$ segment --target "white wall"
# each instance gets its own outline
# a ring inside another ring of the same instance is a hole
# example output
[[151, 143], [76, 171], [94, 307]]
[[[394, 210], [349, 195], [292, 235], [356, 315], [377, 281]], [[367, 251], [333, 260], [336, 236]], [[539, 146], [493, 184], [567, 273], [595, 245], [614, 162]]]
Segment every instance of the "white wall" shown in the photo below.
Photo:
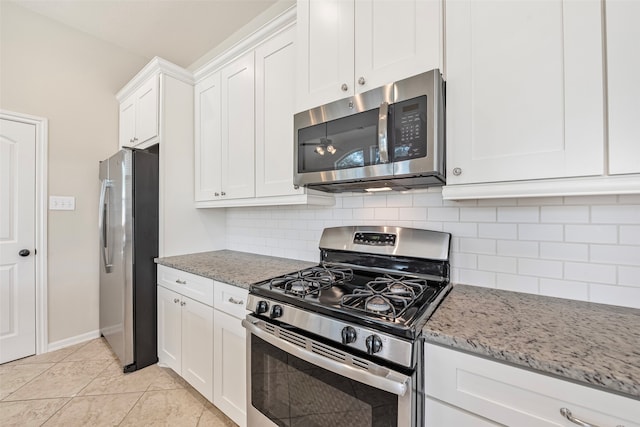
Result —
[[118, 105], [114, 94], [147, 63], [148, 59], [128, 52], [27, 10], [11, 2], [1, 1], [0, 6], [0, 108], [12, 111], [49, 118], [49, 148], [48, 177], [49, 195], [76, 196], [76, 211], [50, 211], [48, 217], [48, 247], [49, 253], [48, 290], [49, 342], [55, 342], [98, 330], [98, 235], [97, 230], [98, 178], [98, 163], [118, 150]]
[[318, 243], [323, 227], [355, 224], [403, 226], [451, 232], [452, 236], [452, 282], [640, 308], [640, 196], [569, 197], [505, 199], [454, 202], [442, 200], [440, 188], [403, 193], [365, 194], [346, 193], [336, 196], [336, 207], [300, 207], [234, 208], [227, 211], [227, 236], [229, 249], [318, 262]]

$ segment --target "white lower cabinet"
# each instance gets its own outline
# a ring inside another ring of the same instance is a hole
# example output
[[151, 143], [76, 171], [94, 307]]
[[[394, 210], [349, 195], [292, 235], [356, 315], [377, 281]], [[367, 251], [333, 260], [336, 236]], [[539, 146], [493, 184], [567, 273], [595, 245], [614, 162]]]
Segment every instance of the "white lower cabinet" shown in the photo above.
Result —
[[158, 354], [159, 362], [171, 368], [180, 375], [205, 397], [211, 401], [213, 396], [213, 308], [207, 305], [158, 285]]
[[246, 427], [246, 334], [241, 322], [248, 312], [245, 310], [248, 294], [248, 290], [164, 266], [158, 265], [158, 355], [159, 363], [172, 369], [181, 376], [199, 392], [241, 427]]
[[572, 427], [579, 423], [570, 420], [561, 413], [562, 409], [570, 411], [572, 417], [594, 426], [639, 427], [638, 418], [640, 403], [636, 400], [504, 364], [435, 345], [425, 344], [425, 392], [427, 396], [426, 427], [439, 427], [453, 425], [476, 426], [490, 426], [494, 424], [523, 427], [556, 426]]
[[248, 291], [222, 283], [216, 281], [214, 292], [214, 378], [213, 403], [228, 416], [241, 427], [246, 426], [246, 334], [241, 322], [246, 313], [245, 308]]

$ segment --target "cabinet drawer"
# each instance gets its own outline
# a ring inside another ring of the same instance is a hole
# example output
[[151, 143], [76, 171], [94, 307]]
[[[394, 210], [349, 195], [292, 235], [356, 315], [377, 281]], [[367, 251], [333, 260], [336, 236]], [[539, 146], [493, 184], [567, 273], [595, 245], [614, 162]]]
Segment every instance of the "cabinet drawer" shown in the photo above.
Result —
[[186, 296], [209, 306], [213, 306], [213, 298], [214, 280], [179, 270], [164, 266], [158, 264], [157, 277], [158, 284], [163, 286], [180, 294]]
[[248, 312], [245, 307], [246, 307], [248, 294], [248, 290], [224, 283], [215, 281], [214, 290], [215, 295], [214, 302], [214, 308], [242, 320]]
[[551, 377], [431, 344], [427, 344], [425, 348], [426, 378], [425, 394], [504, 425], [524, 427], [556, 426], [575, 427], [573, 423], [560, 414], [560, 408], [568, 408], [574, 417], [597, 426], [612, 426], [639, 427], [637, 416], [640, 405], [639, 401]]

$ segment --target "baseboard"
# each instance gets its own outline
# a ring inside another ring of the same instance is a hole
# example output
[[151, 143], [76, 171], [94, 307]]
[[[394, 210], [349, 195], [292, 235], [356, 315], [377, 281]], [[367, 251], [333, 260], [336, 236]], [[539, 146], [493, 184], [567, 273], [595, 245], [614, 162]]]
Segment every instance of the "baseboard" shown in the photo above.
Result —
[[61, 340], [54, 342], [48, 344], [46, 352], [50, 352], [81, 343], [100, 337], [100, 330], [95, 330], [90, 332], [71, 337]]

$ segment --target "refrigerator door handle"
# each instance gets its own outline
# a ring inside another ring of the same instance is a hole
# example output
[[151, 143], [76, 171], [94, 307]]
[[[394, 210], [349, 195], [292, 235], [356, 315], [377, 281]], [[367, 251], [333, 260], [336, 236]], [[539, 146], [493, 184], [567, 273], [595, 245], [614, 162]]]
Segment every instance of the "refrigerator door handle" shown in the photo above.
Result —
[[108, 234], [107, 223], [109, 194], [112, 184], [110, 180], [106, 179], [102, 181], [99, 206], [99, 222], [101, 246], [101, 253], [106, 273], [110, 273], [112, 269], [112, 264], [109, 258]]

